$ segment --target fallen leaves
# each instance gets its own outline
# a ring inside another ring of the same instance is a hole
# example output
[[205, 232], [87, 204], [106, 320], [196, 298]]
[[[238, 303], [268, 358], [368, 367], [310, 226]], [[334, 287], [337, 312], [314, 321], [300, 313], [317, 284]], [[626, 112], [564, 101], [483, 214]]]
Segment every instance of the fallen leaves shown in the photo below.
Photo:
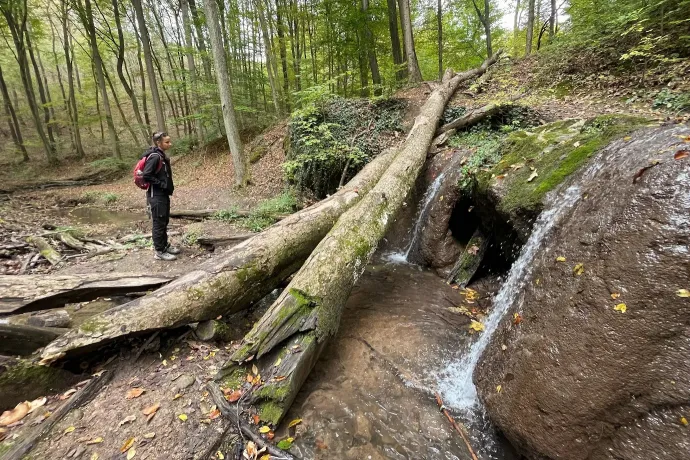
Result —
[[121, 426], [125, 424], [133, 422], [136, 420], [136, 416], [134, 415], [130, 415], [126, 417], [121, 421], [120, 422], [118, 426]]
[[523, 320], [520, 314], [518, 313], [514, 313], [513, 317], [513, 321], [514, 325], [519, 325]]
[[131, 388], [127, 393], [125, 397], [125, 399], [129, 400], [137, 398], [141, 396], [146, 390], [142, 388]]
[[153, 439], [155, 436], [155, 432], [151, 432], [143, 435], [144, 438], [147, 439]]
[[259, 450], [254, 442], [250, 441], [247, 444], [243, 453], [243, 457], [248, 460], [256, 460], [266, 449], [265, 447]]
[[471, 320], [471, 323], [469, 327], [471, 333], [484, 331], [485, 327], [482, 323], [475, 320]]
[[681, 424], [685, 426], [688, 426], [689, 424], [688, 420], [684, 417], [681, 417], [680, 420]]
[[617, 305], [614, 308], [615, 311], [618, 311], [622, 313], [626, 313], [627, 309], [627, 305], [625, 303], [621, 303]]
[[302, 423], [303, 420], [301, 419], [294, 419], [289, 423], [288, 428], [291, 428], [296, 426]]
[[680, 160], [688, 157], [689, 155], [690, 157], [690, 150], [684, 149], [677, 151], [674, 155], [674, 159], [676, 160]]
[[62, 401], [66, 400], [67, 399], [77, 391], [76, 389], [71, 389], [69, 390], [61, 395], [60, 395], [59, 399]]
[[683, 298], [690, 298], [690, 291], [686, 289], [679, 289], [676, 293], [677, 296]]
[[480, 249], [479, 246], [475, 245], [473, 245], [466, 249], [466, 252], [471, 255], [476, 256], [478, 253]]
[[555, 259], [558, 262], [565, 262], [567, 261], [566, 257], [562, 256], [560, 256]]
[[620, 298], [621, 294], [619, 293], [612, 293], [611, 296], [612, 299], [615, 300], [619, 298]]
[[130, 460], [135, 457], [136, 453], [136, 451], [134, 447], [133, 447], [128, 450], [126, 458], [128, 459], [126, 460]]
[[533, 181], [538, 177], [538, 174], [536, 170], [532, 172], [532, 173], [527, 180], [528, 184], [529, 183]]
[[241, 397], [243, 393], [239, 390], [235, 390], [228, 393], [227, 392], [226, 394], [224, 390], [226, 401], [233, 403], [238, 401]]
[[181, 421], [185, 422], [188, 418], [186, 414], [182, 413], [183, 414], [179, 414], [178, 417]]
[[71, 427], [66, 428], [64, 432], [64, 434], [68, 434], [73, 432], [75, 431], [75, 427], [73, 426], [69, 426]]
[[148, 416], [154, 414], [158, 411], [160, 407], [160, 403], [157, 403], [153, 405], [142, 410], [142, 412], [143, 414]]
[[661, 162], [662, 161], [654, 159], [656, 160], [650, 160], [650, 164], [642, 168], [634, 175], [633, 180], [633, 184], [635, 184], [642, 176], [646, 171], [656, 166], [661, 163]]
[[102, 443], [104, 440], [102, 437], [98, 437], [94, 439], [86, 442], [87, 445], [91, 445], [98, 444]]
[[290, 437], [287, 438], [282, 440], [277, 443], [277, 447], [281, 449], [282, 450], [289, 450], [294, 442], [294, 438]]
[[44, 398], [39, 398], [29, 403], [30, 405], [29, 413], [31, 413], [36, 409], [41, 407], [45, 405], [47, 401], [47, 397], [42, 397]]
[[264, 434], [268, 433], [270, 431], [270, 427], [265, 425], [261, 427], [260, 426], [259, 433]]
[[3, 412], [0, 416], [0, 426], [7, 426], [17, 422], [23, 419], [29, 412], [31, 408], [31, 404], [28, 402], [23, 402], [18, 404], [14, 409], [7, 411]]
[[584, 264], [582, 263], [578, 263], [573, 269], [573, 274], [576, 276], [581, 276], [584, 272]]
[[502, 389], [502, 386], [500, 385], [499, 384], [496, 388], [497, 393], [500, 393]]

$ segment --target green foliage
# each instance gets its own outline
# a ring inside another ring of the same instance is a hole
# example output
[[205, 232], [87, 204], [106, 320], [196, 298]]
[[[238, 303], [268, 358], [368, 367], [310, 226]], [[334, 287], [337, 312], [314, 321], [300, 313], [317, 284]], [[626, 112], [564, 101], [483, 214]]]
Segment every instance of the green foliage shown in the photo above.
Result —
[[298, 201], [294, 194], [291, 190], [287, 190], [277, 196], [261, 202], [252, 212], [253, 215], [266, 217], [270, 217], [285, 214], [289, 214], [295, 212], [298, 208]]
[[82, 202], [90, 203], [99, 202], [105, 204], [111, 204], [117, 202], [119, 199], [119, 195], [111, 192], [97, 191], [87, 191], [82, 194], [81, 199]]
[[130, 161], [113, 157], [107, 157], [100, 159], [96, 160], [89, 163], [89, 166], [95, 170], [112, 171], [122, 172], [133, 168], [134, 164], [132, 164], [133, 159]]
[[236, 219], [239, 217], [238, 210], [236, 206], [235, 206], [225, 210], [220, 210], [214, 214], [213, 219], [223, 221], [231, 221]]
[[199, 224], [190, 224], [187, 228], [182, 238], [184, 244], [191, 246], [197, 244], [199, 238], [204, 235], [203, 227]]
[[240, 226], [254, 232], [259, 232], [273, 224], [281, 217], [294, 212], [299, 209], [299, 201], [291, 190], [286, 190], [278, 196], [262, 201], [250, 212], [248, 216], [241, 216], [236, 206], [225, 210], [218, 211], [213, 217], [213, 219], [229, 222], [230, 221], [236, 222]]
[[389, 137], [402, 130], [401, 124], [404, 102], [394, 99], [382, 99], [375, 101], [364, 99], [343, 99], [327, 93], [310, 100], [309, 104], [296, 111], [290, 119], [289, 128], [290, 147], [287, 160], [283, 165], [288, 181], [295, 184], [300, 188], [309, 190], [320, 198], [334, 192], [340, 182], [344, 170], [347, 164], [346, 180], [352, 177], [367, 162], [381, 151]]
[[690, 112], [690, 93], [686, 92], [673, 92], [667, 89], [662, 89], [656, 96], [653, 102], [653, 108], [664, 108], [669, 109], [674, 112]]

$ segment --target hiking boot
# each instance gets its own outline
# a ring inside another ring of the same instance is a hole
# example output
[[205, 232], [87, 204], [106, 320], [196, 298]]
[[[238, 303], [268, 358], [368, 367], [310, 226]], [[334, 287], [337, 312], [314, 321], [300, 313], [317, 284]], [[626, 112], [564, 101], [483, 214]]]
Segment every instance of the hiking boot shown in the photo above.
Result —
[[178, 258], [174, 255], [167, 252], [162, 252], [156, 251], [154, 257], [156, 260], [173, 261], [177, 259]]
[[180, 249], [169, 244], [166, 248], [165, 252], [169, 254], [176, 255], [181, 253], [181, 251]]

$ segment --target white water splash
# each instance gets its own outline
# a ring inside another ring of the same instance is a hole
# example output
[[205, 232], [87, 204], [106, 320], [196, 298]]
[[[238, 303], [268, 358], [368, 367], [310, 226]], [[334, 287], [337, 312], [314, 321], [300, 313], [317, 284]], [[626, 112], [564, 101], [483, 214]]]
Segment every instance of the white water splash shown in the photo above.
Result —
[[417, 218], [413, 233], [413, 236], [409, 244], [404, 252], [397, 252], [388, 254], [384, 257], [387, 262], [400, 264], [409, 262], [409, 257], [423, 229], [423, 224], [428, 213], [428, 209], [439, 191], [446, 173], [444, 170], [434, 181], [429, 187], [425, 193], [420, 211]]
[[460, 360], [450, 362], [440, 375], [438, 388], [446, 405], [461, 410], [470, 411], [477, 408], [478, 404], [477, 392], [472, 379], [474, 370], [481, 356], [504, 315], [516, 301], [522, 301], [521, 295], [533, 269], [533, 260], [544, 239], [568, 210], [572, 208], [580, 197], [580, 189], [576, 186], [571, 186], [556, 198], [549, 208], [542, 213], [536, 222], [530, 237], [523, 248], [519, 257], [512, 267], [507, 279], [494, 300], [493, 308], [485, 323], [485, 329], [478, 340], [472, 344], [471, 348]]

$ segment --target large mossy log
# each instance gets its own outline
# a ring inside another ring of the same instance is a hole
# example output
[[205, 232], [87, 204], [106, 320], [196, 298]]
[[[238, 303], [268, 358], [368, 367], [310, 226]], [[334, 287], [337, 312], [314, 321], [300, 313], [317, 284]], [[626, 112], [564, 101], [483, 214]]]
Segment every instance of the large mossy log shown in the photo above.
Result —
[[171, 281], [173, 276], [118, 273], [110, 274], [56, 275], [24, 275], [20, 276], [6, 275], [0, 275], [0, 315], [15, 314], [62, 307], [66, 304], [88, 301], [105, 296], [121, 295], [155, 289]]
[[358, 202], [377, 182], [396, 156], [396, 152], [392, 150], [383, 153], [371, 162], [342, 189], [330, 197], [285, 219], [253, 237], [229, 249], [219, 257], [212, 259], [160, 289], [146, 296], [114, 308], [92, 318], [46, 347], [43, 352], [44, 362], [52, 362], [70, 352], [76, 353], [126, 335], [174, 327], [215, 318], [219, 315], [229, 314], [246, 308], [269, 293], [299, 268], [319, 242], [328, 232], [341, 214]]
[[241, 346], [216, 378], [223, 379], [226, 386], [233, 386], [238, 376], [247, 375], [243, 367], [248, 360], [259, 368], [264, 383], [254, 389], [248, 401], [258, 406], [259, 414], [264, 422], [276, 424], [282, 419], [317, 360], [326, 343], [337, 332], [342, 311], [353, 286], [402, 207], [426, 160], [427, 152], [446, 104], [461, 83], [483, 74], [497, 59], [496, 54], [479, 68], [453, 76], [448, 73], [423, 106], [396, 160], [373, 189], [354, 207], [343, 215], [317, 247], [281, 295], [245, 337]]

